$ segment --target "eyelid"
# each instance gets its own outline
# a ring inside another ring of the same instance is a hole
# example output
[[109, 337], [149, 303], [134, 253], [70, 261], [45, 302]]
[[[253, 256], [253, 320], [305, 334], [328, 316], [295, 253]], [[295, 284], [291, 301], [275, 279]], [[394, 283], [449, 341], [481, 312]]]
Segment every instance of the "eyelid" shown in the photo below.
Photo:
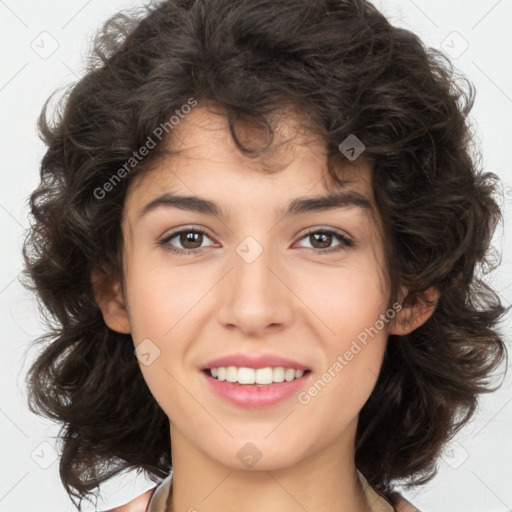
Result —
[[[160, 238], [158, 244], [161, 245], [166, 245], [170, 240], [183, 233], [192, 232], [202, 233], [212, 240], [216, 242], [215, 238], [210, 232], [210, 231], [203, 227], [195, 226], [184, 226], [173, 231], [167, 234]], [[194, 249], [190, 249], [185, 252], [193, 252]], [[178, 251], [186, 251], [184, 250], [178, 249]], [[203, 250], [201, 249], [196, 249], [196, 250]]]
[[315, 226], [298, 235], [297, 236], [299, 242], [306, 237], [311, 234], [316, 233], [324, 233], [337, 236], [341, 242], [338, 246], [331, 247], [326, 249], [322, 249], [306, 248], [320, 254], [326, 254], [330, 252], [335, 252], [342, 249], [336, 249], [340, 246], [345, 246], [345, 248], [350, 248], [355, 246], [355, 242], [353, 238], [345, 232], [336, 228], [325, 226]]
[[304, 232], [296, 236], [300, 239], [310, 234], [320, 232], [324, 232], [333, 233], [343, 237], [348, 240], [354, 241], [353, 240], [352, 236], [347, 233], [347, 232], [340, 229], [329, 226], [316, 226], [309, 228]]

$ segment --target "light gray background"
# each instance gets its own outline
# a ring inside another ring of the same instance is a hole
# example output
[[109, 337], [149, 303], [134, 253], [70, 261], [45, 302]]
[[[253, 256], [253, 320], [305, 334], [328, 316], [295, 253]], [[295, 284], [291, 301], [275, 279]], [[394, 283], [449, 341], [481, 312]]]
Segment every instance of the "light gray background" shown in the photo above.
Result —
[[[15, 511], [19, 512], [38, 511], [66, 512], [75, 510], [64, 491], [59, 479], [55, 450], [56, 426], [31, 414], [26, 407], [24, 375], [34, 356], [32, 340], [42, 333], [34, 300], [17, 281], [22, 265], [20, 253], [23, 234], [28, 225], [26, 199], [38, 182], [38, 164], [45, 150], [36, 134], [35, 123], [44, 101], [54, 89], [75, 82], [82, 74], [81, 62], [89, 47], [89, 39], [102, 22], [119, 9], [142, 5], [141, 0], [72, 0], [48, 1], [0, 0], [0, 42], [2, 61], [0, 70], [1, 142], [0, 224], [1, 228], [0, 258], [1, 374], [0, 430], [1, 434], [0, 512]], [[477, 131], [485, 168], [496, 172], [503, 180], [504, 229], [500, 229], [495, 239], [497, 249], [503, 253], [502, 265], [492, 276], [492, 283], [510, 305], [512, 298], [512, 250], [510, 225], [512, 196], [512, 174], [510, 161], [512, 105], [512, 0], [447, 1], [409, 0], [375, 1], [392, 22], [417, 32], [427, 45], [443, 49], [451, 56], [457, 68], [469, 76], [477, 88], [476, 104], [471, 117]], [[511, 379], [510, 375], [500, 390], [483, 398], [478, 415], [456, 439], [439, 463], [439, 475], [423, 488], [406, 494], [424, 512], [502, 512], [512, 510], [511, 462], [512, 458], [512, 408]], [[140, 477], [127, 475], [104, 487], [105, 501], [98, 506], [103, 509], [121, 504], [154, 485]], [[511, 323], [508, 317], [502, 328], [508, 337]]]

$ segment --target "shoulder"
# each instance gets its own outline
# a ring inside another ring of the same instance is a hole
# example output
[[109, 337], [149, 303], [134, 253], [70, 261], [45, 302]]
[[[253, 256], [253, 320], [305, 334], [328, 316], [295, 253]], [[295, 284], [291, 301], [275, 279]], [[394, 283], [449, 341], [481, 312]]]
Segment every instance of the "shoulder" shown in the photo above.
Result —
[[390, 497], [395, 508], [397, 512], [421, 512], [421, 511], [404, 498], [397, 492], [394, 492]]
[[147, 491], [133, 500], [128, 503], [104, 512], [146, 512], [147, 506], [152, 495], [154, 491], [154, 488]]

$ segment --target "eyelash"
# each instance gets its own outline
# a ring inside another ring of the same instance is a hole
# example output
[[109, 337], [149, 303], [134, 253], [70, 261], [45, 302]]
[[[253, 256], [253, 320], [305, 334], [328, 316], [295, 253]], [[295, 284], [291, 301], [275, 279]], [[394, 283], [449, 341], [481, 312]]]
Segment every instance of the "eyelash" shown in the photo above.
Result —
[[[306, 248], [323, 255], [343, 250], [354, 246], [353, 240], [349, 239], [341, 233], [332, 229], [314, 228], [302, 235], [299, 240], [301, 240], [312, 234], [323, 234], [332, 235], [340, 241], [340, 244], [330, 248], [324, 249]], [[205, 248], [189, 249], [178, 249], [171, 246], [169, 241], [184, 233], [199, 233], [207, 236], [208, 238], [213, 239], [213, 238], [207, 231], [200, 228], [187, 228], [172, 233], [157, 243], [158, 245], [163, 247], [170, 252], [176, 254], [180, 254], [186, 256], [192, 256], [202, 252]]]

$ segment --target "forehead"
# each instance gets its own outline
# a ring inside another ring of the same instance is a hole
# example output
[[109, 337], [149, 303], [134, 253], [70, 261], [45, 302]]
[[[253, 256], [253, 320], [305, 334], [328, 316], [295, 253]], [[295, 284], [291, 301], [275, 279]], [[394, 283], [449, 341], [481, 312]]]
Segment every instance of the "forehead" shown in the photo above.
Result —
[[[227, 117], [223, 113], [207, 107], [196, 107], [175, 126], [165, 143], [162, 154], [149, 170], [138, 175], [130, 186], [126, 199], [126, 205], [142, 202], [166, 189], [189, 195], [224, 195], [235, 201], [237, 191], [249, 188], [254, 196], [264, 197], [267, 201], [286, 202], [287, 197], [309, 196], [313, 197], [342, 190], [366, 197], [374, 211], [375, 207], [371, 186], [371, 170], [362, 160], [336, 168], [339, 182], [335, 184], [329, 175], [326, 146], [324, 141], [306, 129], [304, 120], [294, 112], [281, 112], [272, 117], [274, 133], [273, 144], [257, 157], [246, 155], [240, 150], [231, 136]], [[267, 140], [267, 133], [257, 126], [249, 124], [239, 124], [236, 129], [237, 136], [244, 146], [261, 147]]]

